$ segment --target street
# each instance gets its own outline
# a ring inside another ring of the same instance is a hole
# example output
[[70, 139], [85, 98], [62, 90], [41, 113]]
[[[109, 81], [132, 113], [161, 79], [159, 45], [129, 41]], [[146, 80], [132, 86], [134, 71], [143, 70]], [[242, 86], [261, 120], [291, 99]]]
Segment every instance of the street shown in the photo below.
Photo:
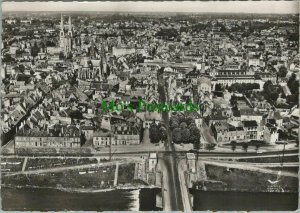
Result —
[[[171, 132], [169, 128], [169, 116], [168, 112], [162, 112], [162, 118], [167, 130], [167, 139], [165, 142], [165, 150], [170, 152], [170, 154], [167, 154], [163, 153], [162, 155], [161, 162], [165, 167], [165, 169], [163, 175], [166, 176], [168, 186], [166, 187], [167, 189], [167, 193], [163, 193], [167, 195], [168, 196], [163, 199], [168, 199], [170, 206], [171, 207], [169, 207], [171, 211], [184, 211], [181, 191], [180, 184], [178, 176], [178, 167], [176, 159], [176, 152], [174, 147], [172, 143], [172, 139]], [[164, 103], [168, 101], [167, 100], [164, 82], [162, 82], [163, 80], [161, 75], [159, 78], [159, 85], [160, 101]]]

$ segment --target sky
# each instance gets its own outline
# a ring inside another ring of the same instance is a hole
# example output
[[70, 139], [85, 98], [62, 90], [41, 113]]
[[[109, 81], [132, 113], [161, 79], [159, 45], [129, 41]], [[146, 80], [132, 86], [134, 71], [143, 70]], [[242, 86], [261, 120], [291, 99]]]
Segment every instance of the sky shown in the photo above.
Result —
[[207, 2], [199, 1], [184, 1], [180, 2], [176, 1], [154, 2], [133, 2], [128, 1], [124, 2], [2, 2], [2, 12], [15, 11], [104, 11], [127, 12], [193, 12], [234, 13], [274, 13], [278, 14], [291, 13], [299, 13], [299, 1], [230, 1], [226, 2], [222, 1], [205, 1]]

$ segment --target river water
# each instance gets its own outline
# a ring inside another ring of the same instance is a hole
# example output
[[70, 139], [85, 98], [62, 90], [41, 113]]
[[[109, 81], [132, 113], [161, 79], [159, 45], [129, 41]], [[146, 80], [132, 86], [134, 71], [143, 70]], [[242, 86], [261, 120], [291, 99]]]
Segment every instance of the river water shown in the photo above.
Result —
[[[61, 211], [65, 210], [82, 211], [151, 211], [162, 210], [156, 207], [156, 195], [161, 190], [157, 189], [123, 190], [116, 190], [104, 192], [82, 193], [66, 192], [54, 189], [45, 189], [23, 188], [19, 189], [9, 188], [1, 188], [2, 210], [10, 210], [19, 211], [23, 210], [32, 211]], [[194, 211], [201, 211], [207, 210], [216, 211], [234, 211], [261, 211], [265, 210], [272, 211], [285, 211], [296, 210], [298, 205], [298, 193], [270, 193], [236, 192], [227, 192], [205, 191], [194, 190], [190, 192], [194, 195]]]
[[281, 193], [253, 192], [229, 192], [207, 191], [202, 191], [194, 190], [196, 191], [191, 191], [194, 196], [193, 209], [196, 211], [203, 211], [207, 210], [216, 211], [275, 211], [290, 211], [298, 209], [298, 193]]
[[58, 211], [71, 210], [76, 211], [80, 210], [85, 211], [147, 211], [161, 210], [155, 206], [156, 202], [156, 195], [159, 191], [159, 189], [122, 190], [116, 190], [104, 192], [82, 193], [66, 192], [54, 189], [45, 189], [23, 188], [19, 189], [9, 188], [1, 188], [2, 208], [4, 210], [10, 210], [19, 211], [23, 210], [32, 211]]

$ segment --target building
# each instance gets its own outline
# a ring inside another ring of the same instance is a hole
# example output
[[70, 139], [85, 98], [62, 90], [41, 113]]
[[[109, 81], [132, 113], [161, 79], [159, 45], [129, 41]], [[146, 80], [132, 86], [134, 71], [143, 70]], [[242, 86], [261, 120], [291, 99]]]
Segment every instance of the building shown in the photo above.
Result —
[[190, 172], [195, 172], [196, 170], [196, 158], [194, 153], [187, 153], [186, 157], [187, 161], [188, 169]]
[[88, 57], [83, 57], [80, 61], [79, 69], [78, 74], [78, 79], [86, 81], [99, 81], [103, 80], [105, 74], [106, 76], [106, 73], [107, 75], [104, 61], [96, 59], [91, 59]]
[[256, 121], [257, 124], [260, 125], [263, 118], [263, 115], [261, 113], [250, 108], [251, 109], [241, 109], [240, 111], [241, 117], [241, 121], [249, 121], [253, 120]]
[[217, 122], [214, 124], [213, 124], [211, 128], [215, 138], [217, 142], [222, 143], [233, 141], [245, 141], [246, 137], [245, 131], [244, 131], [243, 127], [235, 127], [223, 121], [224, 122]]
[[93, 139], [94, 128], [91, 124], [89, 125], [85, 125], [80, 127], [80, 129], [83, 134], [87, 140]]
[[140, 144], [140, 137], [138, 129], [134, 126], [122, 125], [117, 125], [119, 126], [114, 126], [114, 136], [115, 144], [118, 145], [136, 145]]
[[63, 16], [61, 15], [60, 33], [59, 34], [59, 42], [61, 50], [64, 54], [65, 57], [69, 56], [70, 52], [71, 54], [72, 47], [72, 43], [73, 35], [72, 28], [71, 17], [69, 16], [68, 28], [69, 29], [65, 30]]
[[104, 130], [102, 131], [98, 131], [94, 132], [93, 139], [93, 146], [96, 147], [104, 147], [112, 145], [136, 145], [140, 144], [140, 135], [137, 127], [123, 124], [118, 124], [113, 126], [111, 131]]
[[15, 149], [22, 148], [77, 148], [81, 147], [80, 132], [78, 128], [74, 126], [64, 126], [62, 127], [55, 128], [48, 131], [42, 131], [37, 129], [23, 130], [18, 131], [15, 137]]
[[155, 153], [151, 153], [149, 154], [148, 165], [148, 171], [152, 172], [156, 171], [156, 166], [158, 162], [157, 154]]
[[141, 114], [145, 115], [140, 117], [143, 121], [143, 128], [150, 128], [151, 125], [154, 121], [157, 125], [158, 124], [160, 123], [162, 119], [161, 117], [161, 113], [157, 112], [142, 112], [144, 113], [138, 113]]
[[98, 147], [103, 147], [113, 145], [115, 145], [115, 139], [112, 132], [108, 131], [107, 132], [99, 131], [98, 132], [94, 132], [93, 139], [93, 145], [95, 148]]
[[267, 144], [276, 145], [274, 144], [278, 141], [279, 135], [279, 134], [277, 130], [277, 127], [269, 123], [268, 122], [265, 126], [263, 137], [265, 142], [269, 143]]
[[203, 92], [211, 93], [211, 82], [210, 78], [202, 76], [202, 78], [201, 76], [198, 80], [197, 78], [197, 82], [198, 88], [197, 89], [198, 93]]
[[257, 140], [258, 138], [258, 125], [256, 121], [254, 120], [250, 120], [252, 121], [242, 121], [244, 130], [246, 134], [246, 138], [244, 139], [249, 140]]

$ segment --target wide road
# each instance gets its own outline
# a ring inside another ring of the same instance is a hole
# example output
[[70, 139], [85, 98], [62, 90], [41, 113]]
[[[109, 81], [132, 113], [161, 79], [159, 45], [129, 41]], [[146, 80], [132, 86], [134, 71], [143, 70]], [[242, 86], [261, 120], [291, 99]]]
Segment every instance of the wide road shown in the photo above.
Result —
[[[171, 132], [169, 128], [169, 116], [168, 112], [162, 112], [162, 118], [167, 130], [167, 139], [165, 142], [165, 150], [170, 154], [163, 153], [162, 158], [160, 158], [166, 169], [163, 173], [166, 177], [168, 186], [166, 187], [168, 191], [167, 192], [168, 197], [163, 198], [168, 199], [169, 207], [171, 211], [184, 211], [181, 191], [178, 173], [178, 167], [176, 159], [177, 154], [174, 147], [172, 143], [172, 139]], [[166, 92], [165, 87], [165, 83], [162, 78], [162, 76], [160, 76], [159, 80], [159, 84], [158, 88], [160, 96], [160, 102], [162, 103], [167, 102]]]
[[[243, 152], [245, 151], [239, 152], [238, 151], [232, 152], [209, 151], [200, 151], [196, 153], [198, 153], [198, 157], [218, 157], [237, 158], [235, 157], [244, 158], [255, 157], [259, 158], [264, 157], [275, 157], [279, 155], [282, 155], [283, 152], [279, 150], [275, 150], [277, 151], [267, 151], [262, 153], [250, 152]], [[52, 155], [34, 156], [30, 155], [26, 156], [16, 155], [11, 154], [9, 155], [1, 155], [1, 158], [26, 158], [24, 157], [33, 158], [62, 158], [60, 159], [69, 158], [86, 158], [105, 157], [109, 157], [109, 152], [107, 153], [96, 153], [90, 156], [56, 156]], [[113, 157], [117, 156], [132, 157], [148, 156], [149, 155], [149, 151], [127, 151], [129, 152], [118, 153], [120, 152], [115, 152], [113, 156]], [[173, 150], [173, 146], [172, 146], [167, 150], [155, 151], [160, 154], [164, 154], [165, 156], [170, 155], [174, 155], [175, 152], [178, 157], [180, 156], [185, 157], [187, 152], [188, 153], [192, 151], [175, 151]], [[284, 154], [285, 156], [290, 154], [293, 155], [297, 155], [299, 154], [299, 150], [293, 149], [295, 150], [285, 150]]]

